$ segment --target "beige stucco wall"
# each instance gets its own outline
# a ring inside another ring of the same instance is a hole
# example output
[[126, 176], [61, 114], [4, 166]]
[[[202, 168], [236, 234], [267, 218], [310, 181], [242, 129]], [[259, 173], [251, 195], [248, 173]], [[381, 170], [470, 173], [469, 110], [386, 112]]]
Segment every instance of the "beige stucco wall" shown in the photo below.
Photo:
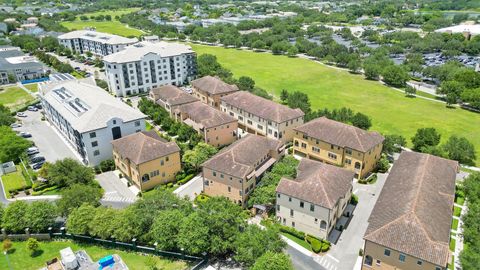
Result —
[[[215, 171], [205, 167], [204, 166], [202, 171], [204, 183], [204, 193], [209, 196], [224, 196], [228, 198], [234, 202], [243, 205], [246, 201], [250, 192], [250, 187], [253, 183], [252, 191], [255, 186], [255, 177], [252, 177], [252, 179], [240, 178], [229, 175], [221, 172]], [[247, 194], [247, 188], [249, 189]]]
[[218, 94], [212, 95], [208, 93], [201, 91], [198, 89], [194, 87], [192, 87], [192, 95], [196, 97], [201, 101], [206, 104], [216, 109], [220, 109], [221, 97], [236, 92], [234, 91], [230, 92], [221, 94]]
[[[390, 256], [384, 256], [385, 247], [369, 241], [365, 241], [364, 255], [362, 263], [362, 270], [437, 270], [436, 266], [441, 268], [439, 269], [446, 269], [446, 265], [442, 267], [438, 266], [426, 261], [421, 260], [423, 265], [418, 265], [417, 262], [421, 259], [405, 254], [406, 257], [404, 262], [399, 261], [400, 252], [390, 249]], [[365, 265], [365, 257], [368, 255], [373, 258], [372, 266]], [[381, 261], [377, 264], [377, 260]]]
[[210, 128], [205, 130], [203, 135], [204, 135], [205, 142], [213, 146], [217, 147], [231, 144], [237, 139], [237, 135], [238, 123], [236, 122], [232, 122], [230, 123]]

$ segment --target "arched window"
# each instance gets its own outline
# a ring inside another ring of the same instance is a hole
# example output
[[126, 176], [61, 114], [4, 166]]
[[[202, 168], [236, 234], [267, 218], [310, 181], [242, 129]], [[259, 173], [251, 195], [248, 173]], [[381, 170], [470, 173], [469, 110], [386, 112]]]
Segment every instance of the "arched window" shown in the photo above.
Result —
[[355, 162], [355, 169], [360, 169], [361, 167], [361, 166], [360, 162]]
[[144, 174], [142, 177], [142, 182], [145, 182], [150, 180], [149, 177], [149, 175], [148, 174]]
[[364, 264], [370, 266], [372, 266], [373, 260], [373, 259], [370, 255], [366, 255], [365, 258]]
[[322, 229], [326, 229], [327, 225], [327, 222], [323, 220], [320, 222], [320, 228]]

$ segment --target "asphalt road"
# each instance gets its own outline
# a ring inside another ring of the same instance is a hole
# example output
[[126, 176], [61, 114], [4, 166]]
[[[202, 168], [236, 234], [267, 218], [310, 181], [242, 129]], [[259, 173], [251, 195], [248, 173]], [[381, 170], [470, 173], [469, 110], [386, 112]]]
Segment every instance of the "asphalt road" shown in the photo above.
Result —
[[202, 174], [199, 174], [192, 179], [187, 183], [173, 191], [173, 193], [177, 194], [177, 196], [182, 197], [188, 196], [190, 200], [194, 200], [196, 196], [202, 192], [203, 190], [203, 185]]
[[328, 270], [319, 264], [315, 262], [313, 258], [304, 254], [293, 248], [287, 245], [286, 253], [291, 256], [290, 257], [293, 265], [296, 270]]

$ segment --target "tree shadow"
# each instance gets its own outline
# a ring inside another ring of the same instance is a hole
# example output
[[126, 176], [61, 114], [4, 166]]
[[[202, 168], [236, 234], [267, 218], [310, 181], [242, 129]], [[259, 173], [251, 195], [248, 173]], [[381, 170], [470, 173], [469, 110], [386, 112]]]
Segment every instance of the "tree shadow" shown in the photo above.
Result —
[[32, 252], [30, 256], [34, 258], [39, 256], [43, 254], [45, 252], [42, 250], [37, 250], [33, 252], [33, 254]]
[[8, 250], [7, 253], [8, 254], [14, 254], [16, 252], [16, 248], [12, 248]]
[[416, 96], [414, 95], [405, 95], [405, 97], [410, 98], [416, 98]]

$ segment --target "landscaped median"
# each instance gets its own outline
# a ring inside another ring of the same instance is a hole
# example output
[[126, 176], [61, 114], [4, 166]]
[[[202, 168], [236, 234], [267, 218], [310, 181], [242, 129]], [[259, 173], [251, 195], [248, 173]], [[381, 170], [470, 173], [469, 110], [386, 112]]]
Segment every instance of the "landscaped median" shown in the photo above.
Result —
[[1, 176], [3, 186], [7, 198], [11, 198], [19, 193], [19, 192], [24, 191], [29, 194], [29, 190], [32, 186], [32, 181], [29, 176], [29, 175], [21, 164], [16, 164], [16, 171]]

